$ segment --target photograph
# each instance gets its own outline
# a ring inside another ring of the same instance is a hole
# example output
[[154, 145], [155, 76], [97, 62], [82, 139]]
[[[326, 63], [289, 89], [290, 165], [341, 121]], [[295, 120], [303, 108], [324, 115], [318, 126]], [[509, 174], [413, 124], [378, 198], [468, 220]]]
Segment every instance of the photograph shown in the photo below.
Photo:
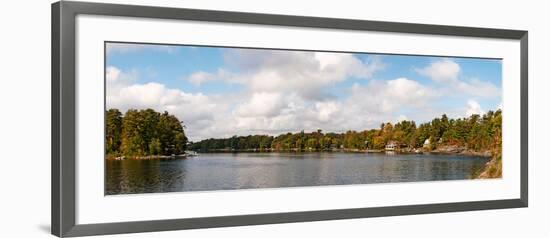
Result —
[[[543, 130], [535, 121], [546, 118], [533, 104], [544, 104], [545, 81], [534, 78], [545, 67], [536, 67], [547, 55], [537, 48], [547, 27], [533, 10], [545, 8], [518, 4], [478, 5], [475, 12], [467, 5], [414, 4], [396, 9], [395, 3], [343, 4], [325, 5], [289, 1], [287, 7], [217, 2], [212, 4], [57, 1], [44, 13], [30, 12], [50, 21], [31, 21], [26, 29], [38, 24], [37, 30], [23, 31], [23, 48], [7, 44], [18, 55], [11, 61], [24, 62], [23, 68], [6, 70], [20, 86], [7, 87], [8, 119], [27, 123], [5, 123], [14, 133], [3, 137], [17, 145], [6, 151], [15, 164], [26, 151], [50, 153], [50, 161], [33, 153], [36, 167], [24, 177], [18, 164], [7, 166], [8, 177], [28, 180], [28, 185], [6, 179], [14, 188], [5, 190], [23, 197], [51, 196], [42, 202], [13, 206], [7, 214], [19, 214], [22, 226], [11, 226], [14, 234], [72, 237], [108, 235], [137, 236], [176, 236], [214, 231], [226, 237], [255, 237], [273, 234], [280, 237], [279, 227], [293, 227], [286, 236], [305, 233], [330, 237], [343, 233], [369, 233], [375, 236], [426, 235], [425, 224], [433, 224], [433, 238], [454, 229], [456, 237], [507, 235], [531, 230], [540, 233], [532, 219], [545, 213], [540, 190], [528, 190], [546, 174], [531, 171], [547, 167], [535, 158], [542, 157], [544, 136], [533, 135]], [[37, 43], [37, 33], [49, 33], [50, 40]], [[30, 134], [47, 136], [29, 145]], [[517, 12], [529, 12], [527, 17], [509, 18]], [[35, 120], [50, 111], [50, 120]], [[392, 229], [397, 218], [404, 229]], [[457, 222], [470, 229], [456, 229]], [[30, 216], [35, 229], [28, 229]], [[36, 68], [27, 62], [36, 58]], [[433, 18], [434, 8], [442, 17]], [[39, 174], [50, 179], [36, 179]]]
[[105, 69], [105, 142], [105, 195], [280, 188], [461, 180], [502, 179], [502, 58], [490, 58], [392, 54], [381, 52], [346, 52], [305, 49], [274, 49], [221, 46], [183, 45], [106, 41], [104, 45]]

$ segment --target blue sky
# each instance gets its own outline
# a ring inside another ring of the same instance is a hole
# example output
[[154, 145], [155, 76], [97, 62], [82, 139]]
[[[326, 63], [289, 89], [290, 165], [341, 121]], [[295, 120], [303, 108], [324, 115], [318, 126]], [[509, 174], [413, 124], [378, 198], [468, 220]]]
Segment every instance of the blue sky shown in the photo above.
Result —
[[500, 60], [488, 59], [347, 53], [331, 53], [296, 51], [223, 48], [213, 47], [122, 44], [107, 43], [107, 108], [120, 108], [124, 111], [130, 108], [152, 108], [176, 114], [186, 125], [188, 136], [193, 140], [236, 135], [259, 134], [277, 134], [288, 131], [321, 129], [328, 131], [362, 130], [376, 127], [382, 122], [396, 122], [403, 119], [424, 122], [444, 113], [452, 117], [462, 117], [481, 113], [501, 107], [502, 69]]

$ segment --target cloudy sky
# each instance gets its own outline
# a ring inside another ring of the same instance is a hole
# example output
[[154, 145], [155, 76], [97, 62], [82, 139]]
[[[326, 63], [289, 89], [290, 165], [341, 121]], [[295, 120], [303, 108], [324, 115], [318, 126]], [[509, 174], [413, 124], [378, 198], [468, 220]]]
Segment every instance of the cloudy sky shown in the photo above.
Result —
[[463, 117], [501, 108], [501, 60], [414, 56], [363, 54], [225, 48], [126, 44], [108, 43], [106, 51], [106, 70], [107, 108], [117, 108], [124, 112], [130, 108], [152, 108], [158, 111], [166, 111], [177, 116], [187, 127], [186, 134], [193, 141], [209, 138], [229, 137], [233, 135], [265, 134], [274, 135], [289, 132], [321, 130], [328, 132], [337, 132], [378, 128], [381, 122], [396, 122], [406, 119], [422, 123], [445, 113], [451, 118]]

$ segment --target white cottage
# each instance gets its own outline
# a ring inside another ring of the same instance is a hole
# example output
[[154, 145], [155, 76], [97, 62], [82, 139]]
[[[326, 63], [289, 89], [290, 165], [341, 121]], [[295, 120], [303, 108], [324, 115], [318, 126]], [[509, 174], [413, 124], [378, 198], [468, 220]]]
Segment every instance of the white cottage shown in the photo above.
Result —
[[423, 146], [425, 148], [429, 147], [430, 145], [430, 139], [429, 138], [425, 140]]
[[399, 149], [399, 144], [395, 141], [389, 141], [385, 146], [385, 150], [388, 151], [393, 151]]

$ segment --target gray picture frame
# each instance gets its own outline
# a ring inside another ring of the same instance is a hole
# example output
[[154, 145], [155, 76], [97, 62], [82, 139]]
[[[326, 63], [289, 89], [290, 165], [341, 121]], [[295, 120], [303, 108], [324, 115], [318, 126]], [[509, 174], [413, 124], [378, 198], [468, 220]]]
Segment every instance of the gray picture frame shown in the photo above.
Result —
[[[51, 100], [52, 104], [51, 123], [51, 183], [51, 234], [61, 237], [69, 237], [95, 235], [220, 227], [312, 221], [406, 215], [526, 207], [528, 206], [528, 31], [420, 24], [342, 19], [279, 15], [203, 10], [130, 5], [62, 1], [53, 3], [51, 9], [51, 59], [52, 63], [51, 78]], [[75, 141], [76, 137], [75, 52], [75, 19], [78, 14], [201, 21], [302, 27], [311, 28], [340, 29], [352, 30], [473, 37], [516, 40], [520, 42], [521, 78], [521, 123], [521, 153], [521, 197], [516, 199], [432, 204], [332, 210], [242, 215], [127, 222], [92, 224], [76, 224], [76, 182], [75, 163], [76, 149]]]

